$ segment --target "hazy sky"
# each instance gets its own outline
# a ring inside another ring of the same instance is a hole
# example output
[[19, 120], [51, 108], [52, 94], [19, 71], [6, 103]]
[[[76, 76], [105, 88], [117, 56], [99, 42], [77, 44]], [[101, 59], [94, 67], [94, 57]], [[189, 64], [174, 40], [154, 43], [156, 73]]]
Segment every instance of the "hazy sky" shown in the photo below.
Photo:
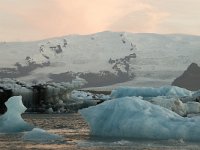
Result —
[[19, 41], [40, 39], [70, 34], [86, 34], [104, 31], [105, 30], [117, 31], [140, 32], [170, 33], [176, 33], [195, 34], [200, 35], [200, 0], [0, 0], [0, 41]]

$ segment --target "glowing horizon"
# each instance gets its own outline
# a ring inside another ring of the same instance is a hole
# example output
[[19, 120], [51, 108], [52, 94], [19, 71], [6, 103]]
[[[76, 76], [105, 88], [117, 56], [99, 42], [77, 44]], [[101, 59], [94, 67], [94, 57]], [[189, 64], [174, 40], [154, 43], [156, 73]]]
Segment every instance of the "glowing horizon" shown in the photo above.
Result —
[[200, 6], [200, 1], [196, 0], [170, 0], [166, 1], [148, 0], [80, 0], [76, 1], [72, 0], [0, 0], [0, 41], [21, 41], [38, 40], [52, 37], [56, 37], [71, 34], [88, 34], [105, 31], [112, 31], [142, 33], [158, 33], [165, 34], [176, 33], [187, 34], [200, 35], [200, 20], [197, 19], [200, 17], [200, 9], [197, 7]]

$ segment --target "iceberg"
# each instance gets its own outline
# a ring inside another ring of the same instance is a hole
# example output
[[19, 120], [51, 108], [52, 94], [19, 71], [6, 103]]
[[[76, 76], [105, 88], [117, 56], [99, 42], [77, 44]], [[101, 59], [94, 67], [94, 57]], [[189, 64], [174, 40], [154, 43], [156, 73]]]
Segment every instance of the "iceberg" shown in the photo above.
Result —
[[74, 100], [84, 101], [91, 100], [95, 100], [99, 99], [100, 100], [105, 100], [103, 101], [108, 100], [110, 99], [110, 95], [98, 94], [96, 94], [84, 91], [73, 90], [71, 93], [70, 98]]
[[9, 133], [18, 132], [29, 131], [33, 129], [33, 126], [24, 121], [22, 117], [21, 118], [21, 114], [25, 112], [26, 108], [23, 104], [22, 101], [22, 97], [20, 96], [14, 96], [10, 98], [9, 98], [7, 102], [5, 104], [7, 108], [7, 112], [1, 116], [0, 117], [0, 133]]
[[192, 96], [193, 92], [186, 89], [174, 86], [165, 86], [157, 88], [149, 87], [120, 87], [112, 91], [111, 96], [113, 98], [119, 98], [129, 96], [129, 97], [134, 96], [150, 97], [165, 96], [172, 96], [181, 97], [188, 96]]
[[26, 141], [42, 142], [50, 142], [59, 140], [63, 139], [63, 137], [59, 135], [55, 134], [53, 134], [49, 133], [42, 129], [38, 128], [34, 128], [33, 130], [28, 132], [23, 135], [22, 139]]
[[158, 105], [162, 107], [166, 108], [172, 111], [177, 113], [178, 114], [182, 116], [187, 116], [187, 113], [190, 112], [190, 109], [185, 108], [187, 107], [187, 103], [182, 103], [182, 101], [175, 97], [176, 98], [172, 97], [162, 96], [156, 96], [158, 97], [154, 97], [149, 100], [147, 100], [153, 104]]
[[[5, 103], [8, 109], [6, 113], [1, 116], [0, 117], [0, 133], [10, 133], [25, 132], [24, 134], [22, 138], [24, 140], [38, 142], [47, 142], [52, 141], [59, 140], [63, 139], [62, 136], [54, 134], [49, 133], [39, 128], [35, 128], [31, 125], [24, 121], [22, 117], [21, 118], [21, 114], [25, 112], [26, 108], [23, 104], [22, 101], [22, 96], [14, 96], [10, 98], [9, 98], [7, 102]], [[28, 131], [26, 132], [24, 131]]]
[[179, 98], [173, 97], [161, 96], [157, 96], [159, 97], [154, 97], [148, 100], [150, 102], [153, 104], [158, 105], [162, 107], [166, 108], [177, 113], [178, 114], [182, 116], [188, 116], [190, 114], [196, 114], [200, 113], [200, 103], [198, 102], [193, 101], [189, 101], [185, 103], [182, 102]]
[[96, 106], [94, 106], [80, 110], [79, 111], [80, 113], [89, 125], [92, 136], [93, 135], [99, 136], [127, 138], [148, 139], [164, 140], [171, 139], [181, 139], [190, 141], [191, 140], [200, 141], [200, 118], [191, 118], [183, 117], [167, 109], [157, 105], [152, 104], [149, 102], [144, 100], [140, 97], [124, 97], [122, 98], [114, 99], [100, 104]]
[[71, 92], [71, 98], [74, 100], [93, 100], [94, 98], [93, 94], [88, 92], [74, 90]]

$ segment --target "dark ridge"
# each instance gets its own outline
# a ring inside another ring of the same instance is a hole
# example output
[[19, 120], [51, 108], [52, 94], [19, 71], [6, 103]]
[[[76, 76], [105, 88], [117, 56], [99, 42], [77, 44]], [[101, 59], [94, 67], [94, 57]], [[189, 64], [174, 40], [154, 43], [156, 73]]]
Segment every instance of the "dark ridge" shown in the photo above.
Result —
[[118, 83], [120, 83], [132, 80], [134, 78], [134, 74], [129, 75], [128, 73], [119, 71], [117, 74], [112, 73], [108, 71], [101, 71], [98, 73], [75, 73], [69, 72], [58, 74], [51, 74], [50, 73], [49, 78], [51, 78], [53, 82], [70, 82], [78, 76], [81, 78], [85, 79], [87, 82], [88, 83], [84, 85], [83, 88], [90, 87], [98, 87], [110, 85]]
[[99, 73], [84, 73], [83, 75], [83, 73], [79, 75], [79, 77], [85, 79], [88, 83], [84, 86], [82, 87], [98, 87], [110, 85], [118, 83], [127, 82], [125, 81], [129, 81], [134, 78], [132, 77], [134, 76], [129, 76], [128, 73], [120, 72], [119, 71], [117, 75], [108, 71], [102, 71]]
[[0, 88], [0, 99], [1, 97], [0, 102], [0, 114], [4, 114], [7, 110], [7, 108], [5, 104], [5, 103], [13, 94], [12, 95], [12, 90], [10, 89], [5, 89], [1, 87]]
[[63, 50], [62, 49], [60, 45], [55, 45], [57, 46], [52, 46], [49, 48], [57, 54], [62, 53]]
[[17, 63], [15, 64], [16, 68], [0, 68], [0, 78], [16, 78], [25, 76], [29, 75], [30, 72], [38, 68], [40, 68], [45, 67], [50, 65], [50, 62], [46, 62], [41, 64], [37, 64], [33, 62], [28, 62], [28, 65], [27, 66], [23, 66], [19, 63]]
[[56, 83], [61, 82], [70, 82], [75, 79], [76, 75], [75, 76], [73, 72], [64, 72], [66, 73], [55, 74], [51, 74], [50, 73], [49, 78], [53, 80], [51, 81], [58, 82]]
[[99, 94], [110, 95], [111, 93], [111, 91], [107, 91], [95, 90], [78, 90], [81, 91], [88, 92], [94, 94]]
[[200, 89], [200, 68], [196, 63], [192, 63], [182, 75], [173, 81], [172, 85], [177, 86], [188, 89], [189, 90], [193, 90], [195, 91]]

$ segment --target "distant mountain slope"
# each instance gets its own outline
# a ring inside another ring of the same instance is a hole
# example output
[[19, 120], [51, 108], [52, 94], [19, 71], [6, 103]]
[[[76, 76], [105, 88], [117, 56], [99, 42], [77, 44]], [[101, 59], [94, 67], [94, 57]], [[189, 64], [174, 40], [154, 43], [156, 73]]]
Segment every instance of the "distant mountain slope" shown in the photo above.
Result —
[[[135, 49], [135, 45], [123, 37], [123, 33], [118, 33], [102, 32], [104, 33], [83, 36], [73, 35], [65, 37], [34, 42], [34, 44], [30, 42], [22, 44], [23, 43], [0, 43], [0, 51], [5, 53], [1, 56], [6, 55], [7, 59], [12, 60], [6, 63], [5, 56], [1, 60], [3, 65], [0, 70], [0, 77], [4, 77], [17, 78], [31, 80], [48, 80], [59, 82], [66, 81], [70, 81], [74, 79], [78, 76], [83, 78], [87, 80], [86, 86], [103, 86], [122, 82], [131, 80], [134, 76], [133, 69], [129, 62], [136, 58]], [[16, 45], [16, 49], [14, 49], [14, 45]], [[15, 52], [15, 56], [11, 53]]]
[[32, 42], [0, 43], [0, 77], [7, 77], [21, 79], [27, 81], [36, 81], [36, 80], [61, 82], [62, 81], [70, 81], [78, 76], [87, 80], [89, 82], [85, 87], [105, 86], [125, 82], [124, 85], [147, 86], [156, 86], [165, 84], [169, 84], [182, 73], [187, 66], [193, 62], [199, 64], [200, 62], [199, 57], [200, 53], [199, 49], [200, 45], [200, 36], [182, 35], [170, 35], [148, 34], [139, 34], [116, 32], [103, 32], [89, 35], [70, 35], [62, 37]]
[[173, 85], [189, 89], [190, 90], [199, 90], [200, 88], [200, 68], [196, 63], [192, 63], [182, 75], [173, 81], [172, 85]]

